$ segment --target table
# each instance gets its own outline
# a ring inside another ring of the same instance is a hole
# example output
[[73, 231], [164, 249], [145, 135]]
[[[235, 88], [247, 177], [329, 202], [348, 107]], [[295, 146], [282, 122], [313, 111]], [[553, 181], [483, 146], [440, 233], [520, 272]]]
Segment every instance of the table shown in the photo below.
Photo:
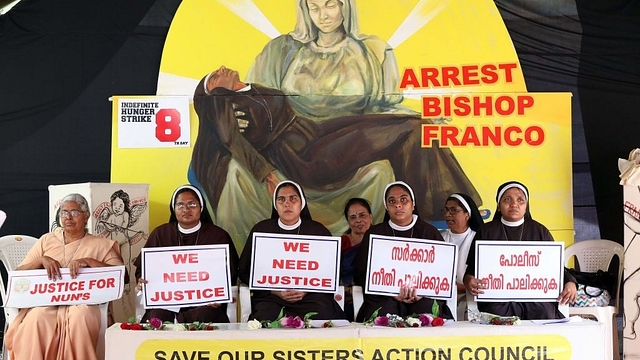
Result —
[[322, 329], [269, 329], [247, 330], [247, 323], [219, 324], [219, 330], [209, 331], [143, 331], [121, 330], [118, 323], [112, 326], [106, 331], [106, 360], [331, 360], [430, 360], [434, 359], [463, 360], [591, 360], [601, 360], [606, 358], [604, 349], [605, 325], [592, 321], [586, 320], [581, 322], [541, 325], [529, 321], [513, 326], [480, 325], [467, 322], [455, 322], [442, 327], [410, 328], [402, 329], [369, 327], [354, 323], [348, 326]]

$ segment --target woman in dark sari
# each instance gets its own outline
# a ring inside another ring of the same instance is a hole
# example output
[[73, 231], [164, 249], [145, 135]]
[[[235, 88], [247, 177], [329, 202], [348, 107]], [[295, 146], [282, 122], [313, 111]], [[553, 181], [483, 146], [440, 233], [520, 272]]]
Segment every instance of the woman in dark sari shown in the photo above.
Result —
[[371, 208], [369, 202], [362, 198], [352, 198], [347, 201], [344, 211], [345, 218], [349, 225], [349, 229], [341, 236], [341, 262], [340, 281], [341, 285], [345, 286], [345, 311], [348, 319], [353, 319], [353, 300], [352, 296], [353, 274], [353, 267], [352, 262], [360, 246], [365, 233], [371, 226], [373, 219]]

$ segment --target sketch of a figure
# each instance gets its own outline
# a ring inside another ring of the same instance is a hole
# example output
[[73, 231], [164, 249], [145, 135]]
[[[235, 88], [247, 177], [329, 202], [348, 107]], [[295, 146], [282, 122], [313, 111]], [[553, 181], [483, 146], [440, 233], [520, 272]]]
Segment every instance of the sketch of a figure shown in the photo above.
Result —
[[133, 226], [137, 223], [141, 216], [147, 209], [147, 203], [146, 201], [131, 205], [129, 194], [122, 190], [117, 190], [111, 195], [109, 204], [104, 204], [96, 220], [95, 231], [95, 235], [108, 237], [114, 240], [117, 240], [121, 247], [125, 244], [133, 245], [141, 240], [146, 240], [147, 235], [143, 231], [133, 229]]
[[[623, 307], [624, 311], [624, 321], [623, 338], [634, 340], [637, 338], [638, 324], [640, 317], [640, 278], [638, 275], [640, 272], [640, 236], [640, 211], [638, 207], [640, 204], [633, 204], [628, 201], [623, 205], [625, 230], [624, 228], [625, 246], [624, 253], [625, 257], [624, 266], [624, 277], [621, 285], [625, 290]], [[634, 283], [639, 286], [634, 289], [632, 283]], [[640, 187], [636, 187], [639, 195], [640, 193]]]

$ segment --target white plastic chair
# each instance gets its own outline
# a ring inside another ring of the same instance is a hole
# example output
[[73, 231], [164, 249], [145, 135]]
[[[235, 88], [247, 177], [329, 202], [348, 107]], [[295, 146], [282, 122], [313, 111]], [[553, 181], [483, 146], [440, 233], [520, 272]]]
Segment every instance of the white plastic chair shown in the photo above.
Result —
[[244, 323], [248, 322], [251, 312], [251, 291], [247, 285], [243, 284], [239, 286], [239, 295], [240, 317], [240, 322], [244, 322]]
[[596, 272], [599, 270], [607, 271], [614, 256], [618, 256], [619, 264], [615, 293], [613, 296], [614, 306], [592, 307], [569, 307], [569, 311], [570, 315], [590, 316], [594, 317], [597, 321], [605, 325], [606, 331], [609, 335], [606, 344], [606, 353], [612, 355], [615, 360], [619, 359], [617, 327], [615, 317], [618, 312], [619, 306], [619, 297], [624, 265], [624, 248], [622, 245], [610, 240], [601, 239], [585, 240], [576, 242], [568, 246], [565, 250], [565, 264], [567, 264], [574, 255], [581, 271], [586, 272]]
[[[29, 251], [38, 240], [37, 238], [25, 235], [8, 235], [0, 238], [0, 260], [7, 271], [14, 271], [26, 256]], [[108, 320], [108, 303], [99, 304], [101, 315], [101, 324], [96, 351], [99, 360], [104, 359], [105, 347], [105, 336]], [[14, 321], [19, 312], [19, 308], [14, 308], [4, 307], [5, 321], [5, 326], [4, 331], [5, 333], [11, 322]], [[0, 276], [0, 293], [3, 300], [3, 304], [6, 303], [6, 293], [5, 284]], [[5, 347], [3, 342], [2, 359], [10, 359], [9, 352]]]
[[[25, 235], [8, 235], [0, 238], [0, 260], [7, 271], [11, 271], [15, 270], [26, 256], [31, 247], [37, 242], [37, 238]], [[18, 314], [19, 309], [4, 307], [5, 324], [3, 334], [5, 333], [9, 325], [15, 318]], [[0, 294], [2, 298], [3, 304], [6, 304], [6, 284], [4, 284], [4, 280], [0, 276]], [[8, 352], [5, 347], [3, 341], [2, 350], [3, 359], [8, 359], [9, 357]]]
[[[354, 285], [352, 288], [353, 299], [354, 313], [354, 321], [363, 303], [364, 299], [363, 287]], [[447, 306], [448, 306], [452, 313], [454, 320], [457, 320], [457, 288], [454, 286], [452, 289], [452, 297], [446, 301]]]
[[[248, 286], [243, 284], [239, 287], [240, 309], [240, 322], [248, 322], [249, 318], [251, 314], [251, 291]], [[335, 301], [339, 304], [344, 311], [345, 291], [344, 286], [339, 286], [334, 296]]]

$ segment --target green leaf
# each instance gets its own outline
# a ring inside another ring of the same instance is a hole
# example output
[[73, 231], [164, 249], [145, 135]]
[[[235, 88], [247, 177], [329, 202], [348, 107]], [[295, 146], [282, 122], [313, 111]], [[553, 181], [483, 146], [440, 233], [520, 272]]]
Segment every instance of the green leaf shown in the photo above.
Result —
[[434, 317], [438, 317], [439, 315], [439, 306], [436, 300], [434, 298], [432, 308], [432, 314]]
[[305, 323], [309, 320], [310, 320], [311, 317], [316, 315], [319, 313], [317, 312], [308, 312], [310, 313], [306, 313], [303, 319], [303, 320]]
[[379, 307], [372, 313], [368, 320], [367, 320], [362, 324], [369, 325], [367, 324], [372, 324], [377, 316], [378, 316], [378, 314], [381, 309], [381, 307]]
[[129, 323], [134, 324], [132, 323], [137, 323], [136, 317], [132, 316], [133, 317], [129, 317], [128, 322]]
[[278, 316], [277, 317], [274, 321], [278, 321], [282, 319], [284, 316], [284, 307], [282, 307], [280, 311]]

